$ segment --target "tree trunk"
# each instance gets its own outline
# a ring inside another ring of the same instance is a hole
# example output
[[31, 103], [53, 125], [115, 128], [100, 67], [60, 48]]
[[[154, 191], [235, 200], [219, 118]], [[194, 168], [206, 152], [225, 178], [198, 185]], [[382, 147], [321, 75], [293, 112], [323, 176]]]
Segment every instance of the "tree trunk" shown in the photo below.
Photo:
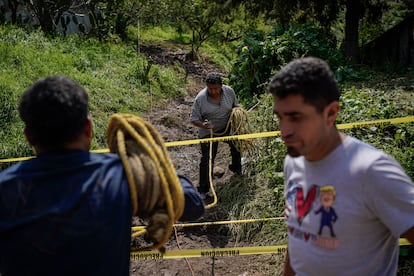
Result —
[[347, 0], [346, 3], [345, 26], [345, 56], [353, 62], [359, 62], [359, 21], [361, 14], [361, 5], [359, 0]]
[[11, 10], [11, 22], [12, 24], [16, 24], [17, 22], [17, 9], [18, 5], [17, 1], [11, 1], [9, 0], [8, 2], [10, 10]]

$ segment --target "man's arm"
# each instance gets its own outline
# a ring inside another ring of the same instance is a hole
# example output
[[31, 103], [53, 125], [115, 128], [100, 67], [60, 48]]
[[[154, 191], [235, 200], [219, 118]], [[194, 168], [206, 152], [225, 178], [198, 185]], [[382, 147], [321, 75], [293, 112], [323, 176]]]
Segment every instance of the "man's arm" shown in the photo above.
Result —
[[179, 219], [181, 221], [190, 221], [195, 220], [201, 217], [204, 213], [204, 203], [198, 193], [194, 188], [190, 180], [183, 176], [179, 175], [179, 179], [181, 183], [183, 189], [185, 200], [185, 204], [184, 211], [182, 215]]
[[288, 250], [286, 251], [284, 267], [283, 276], [294, 276], [295, 274], [295, 273], [292, 268], [290, 262], [289, 253], [288, 255]]

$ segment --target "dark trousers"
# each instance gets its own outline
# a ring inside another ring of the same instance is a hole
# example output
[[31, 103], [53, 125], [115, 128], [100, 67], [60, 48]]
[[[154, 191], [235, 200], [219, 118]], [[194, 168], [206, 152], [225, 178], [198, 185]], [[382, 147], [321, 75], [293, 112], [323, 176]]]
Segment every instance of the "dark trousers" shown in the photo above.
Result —
[[[202, 154], [199, 167], [199, 184], [198, 191], [201, 193], [206, 193], [210, 190], [209, 183], [209, 172], [210, 150], [210, 144], [212, 144], [212, 168], [214, 168], [214, 161], [217, 153], [218, 147], [218, 142], [212, 142], [214, 143], [207, 142], [209, 143], [201, 143], [201, 154]], [[241, 171], [241, 155], [234, 145], [232, 141], [226, 141], [225, 143], [229, 144], [230, 148], [230, 151], [232, 159], [232, 164], [233, 169]], [[207, 138], [206, 136], [202, 138]]]

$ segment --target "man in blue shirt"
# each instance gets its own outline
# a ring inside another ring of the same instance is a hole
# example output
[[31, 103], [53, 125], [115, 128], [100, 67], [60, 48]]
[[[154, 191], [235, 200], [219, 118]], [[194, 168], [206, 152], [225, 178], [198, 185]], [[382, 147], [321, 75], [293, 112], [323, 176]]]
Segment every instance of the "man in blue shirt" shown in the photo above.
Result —
[[[24, 133], [27, 140], [34, 149], [37, 157], [16, 164], [0, 173], [0, 275], [129, 275], [129, 265], [132, 215], [130, 194], [127, 181], [120, 158], [115, 154], [98, 154], [89, 152], [92, 136], [92, 124], [88, 109], [88, 95], [81, 85], [63, 76], [52, 76], [35, 82], [22, 96], [19, 105], [20, 116], [25, 124]], [[194, 220], [204, 213], [203, 203], [189, 181], [184, 178], [180, 178], [185, 198], [185, 210], [180, 220]]]

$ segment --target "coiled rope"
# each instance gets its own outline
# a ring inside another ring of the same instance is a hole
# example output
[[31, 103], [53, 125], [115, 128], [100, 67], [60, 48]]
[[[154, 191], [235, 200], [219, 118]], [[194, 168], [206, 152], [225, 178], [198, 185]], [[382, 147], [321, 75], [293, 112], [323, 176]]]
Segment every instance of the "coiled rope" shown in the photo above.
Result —
[[[229, 119], [227, 123], [226, 128], [223, 132], [219, 133], [214, 133], [210, 128], [210, 137], [221, 136], [227, 133], [231, 130], [231, 134], [234, 135], [250, 134], [252, 131], [247, 111], [243, 107], [239, 106], [233, 108]], [[212, 141], [210, 141], [209, 160], [209, 180], [210, 190], [213, 196], [213, 202], [205, 206], [205, 209], [209, 209], [215, 206], [218, 202], [217, 195], [214, 188], [212, 176], [213, 172], [212, 147]], [[253, 148], [253, 144], [252, 140], [233, 140], [232, 142], [237, 150], [241, 153], [251, 154]]]
[[137, 216], [148, 223], [146, 227], [132, 234], [133, 238], [147, 233], [153, 245], [143, 248], [143, 250], [156, 249], [161, 251], [165, 250], [163, 246], [172, 233], [173, 225], [181, 216], [184, 210], [184, 197], [182, 187], [162, 138], [155, 128], [141, 118], [137, 116], [129, 114], [115, 114], [111, 116], [109, 125], [107, 131], [107, 140], [108, 146], [111, 152], [116, 153], [120, 156], [128, 181], [133, 209], [133, 216]]
[[[213, 170], [212, 163], [213, 165], [212, 150], [212, 141], [210, 141], [209, 146], [209, 180], [210, 190], [213, 196], [213, 202], [210, 203], [205, 206], [205, 209], [209, 209], [213, 207], [217, 204], [218, 200], [217, 195], [214, 188], [212, 174], [213, 174]], [[213, 137], [213, 132], [211, 128], [210, 131], [210, 136]]]
[[[249, 134], [253, 133], [249, 119], [247, 111], [241, 107], [233, 108], [230, 118], [232, 129], [232, 135], [238, 135]], [[234, 140], [233, 143], [240, 153], [245, 153], [250, 154], [253, 149], [253, 141], [248, 139], [242, 140]]]
[[[247, 112], [242, 106], [238, 106], [233, 108], [225, 129], [222, 133], [213, 133], [213, 136], [221, 136], [227, 133], [231, 130], [231, 135], [238, 135], [249, 134], [253, 133]], [[234, 140], [232, 141], [237, 150], [241, 153], [245, 153], [250, 154], [253, 148], [253, 141], [249, 139], [245, 139], [241, 140]]]

